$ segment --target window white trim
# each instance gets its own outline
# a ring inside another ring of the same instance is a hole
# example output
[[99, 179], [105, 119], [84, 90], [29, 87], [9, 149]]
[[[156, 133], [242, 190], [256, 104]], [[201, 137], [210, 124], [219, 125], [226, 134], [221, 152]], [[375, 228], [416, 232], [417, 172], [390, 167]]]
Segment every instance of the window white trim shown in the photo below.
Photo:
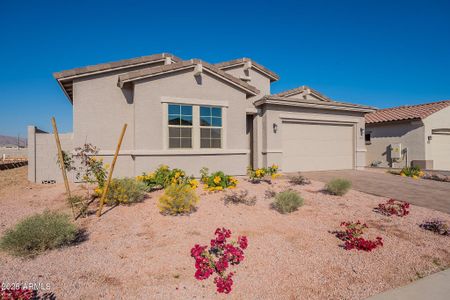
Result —
[[162, 97], [161, 98], [161, 103], [162, 103], [183, 104], [201, 106], [210, 106], [227, 107], [229, 106], [228, 101], [212, 100], [198, 99], [186, 98], [168, 97], [164, 96]]
[[[216, 126], [212, 126], [212, 124], [209, 126], [201, 126], [203, 125], [199, 124], [199, 132], [200, 140], [201, 138], [201, 129], [220, 129], [220, 147], [216, 148], [212, 148], [207, 147], [205, 148], [201, 148], [201, 140], [200, 143], [200, 148], [203, 149], [224, 149], [224, 141], [223, 137], [224, 133], [224, 113], [225, 109], [224, 107], [220, 107], [221, 109], [221, 125], [220, 127]], [[200, 107], [202, 106], [205, 107], [216, 107], [218, 106], [208, 105], [201, 105], [201, 106], [197, 106], [200, 112]], [[200, 120], [200, 113], [198, 119]]]
[[[166, 97], [161, 97], [162, 111], [163, 111], [162, 118], [162, 140], [163, 149], [168, 151], [181, 150], [187, 153], [191, 152], [195, 153], [199, 151], [208, 150], [211, 152], [223, 153], [227, 151], [227, 120], [228, 102], [226, 101], [203, 100], [186, 98]], [[168, 113], [168, 108], [169, 104], [186, 105], [191, 105], [193, 110], [192, 116], [193, 120], [192, 131], [192, 148], [169, 148], [169, 136]], [[200, 148], [200, 106], [205, 106], [218, 107], [222, 108], [221, 148]]]

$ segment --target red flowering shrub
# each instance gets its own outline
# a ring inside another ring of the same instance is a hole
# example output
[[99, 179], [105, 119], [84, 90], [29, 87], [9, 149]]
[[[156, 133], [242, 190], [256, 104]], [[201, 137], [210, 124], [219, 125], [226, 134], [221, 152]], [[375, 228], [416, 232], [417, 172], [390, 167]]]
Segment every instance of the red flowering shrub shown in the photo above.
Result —
[[26, 300], [35, 299], [36, 295], [36, 292], [30, 289], [14, 288], [4, 288], [4, 284], [0, 282], [1, 286], [2, 286], [0, 290], [0, 300], [17, 300], [15, 299]]
[[378, 208], [376, 208], [376, 211], [384, 215], [389, 216], [395, 215], [401, 217], [405, 216], [409, 214], [409, 208], [410, 204], [407, 202], [402, 201], [394, 199], [389, 199], [386, 203], [382, 203], [378, 205]]
[[377, 236], [375, 240], [367, 240], [360, 236], [363, 234], [364, 229], [368, 228], [366, 224], [359, 221], [355, 222], [342, 222], [341, 226], [345, 227], [345, 231], [339, 231], [335, 232], [337, 238], [345, 242], [343, 246], [345, 250], [350, 250], [354, 249], [361, 250], [369, 252], [379, 246], [383, 246], [382, 238]]
[[244, 260], [244, 251], [248, 246], [248, 241], [246, 236], [239, 236], [237, 242], [233, 242], [227, 243], [227, 239], [231, 237], [231, 231], [224, 228], [217, 228], [215, 232], [215, 238], [210, 241], [210, 248], [196, 244], [191, 250], [191, 255], [195, 260], [195, 265], [196, 271], [194, 277], [199, 280], [204, 280], [209, 278], [214, 273], [218, 274], [214, 279], [217, 288], [217, 292], [227, 294], [231, 292], [233, 283], [232, 277], [234, 274], [233, 272], [225, 273], [230, 265], [237, 265]]

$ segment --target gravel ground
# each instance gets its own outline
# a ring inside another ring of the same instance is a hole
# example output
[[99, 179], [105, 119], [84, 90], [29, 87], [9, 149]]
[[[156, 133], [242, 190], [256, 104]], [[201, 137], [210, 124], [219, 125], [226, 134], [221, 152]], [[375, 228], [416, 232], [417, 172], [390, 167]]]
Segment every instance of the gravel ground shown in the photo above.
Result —
[[[252, 185], [240, 177], [239, 189], [248, 189], [251, 195], [257, 196], [256, 206], [223, 204], [224, 192], [208, 193], [198, 190], [201, 199], [197, 211], [188, 216], [162, 216], [155, 205], [161, 192], [150, 193], [144, 202], [127, 207], [123, 206], [111, 209], [98, 220], [94, 215], [76, 222], [87, 231], [88, 240], [78, 245], [48, 252], [33, 259], [19, 259], [0, 252], [0, 278], [7, 282], [32, 282], [49, 283], [52, 291], [60, 299], [188, 299], [199, 298], [264, 299], [361, 299], [407, 283], [450, 266], [450, 239], [422, 230], [418, 226], [425, 218], [438, 217], [450, 222], [450, 215], [412, 205], [410, 215], [403, 218], [383, 216], [372, 211], [375, 206], [386, 199], [352, 190], [342, 198], [322, 193], [323, 184], [318, 181], [306, 186], [292, 188], [298, 190], [305, 199], [304, 207], [288, 215], [282, 215], [270, 208], [271, 199], [264, 198], [264, 192], [269, 188], [280, 191], [290, 186], [285, 180], [279, 179], [270, 187], [267, 183]], [[249, 243], [244, 262], [237, 266], [233, 292], [228, 296], [216, 294], [212, 279], [197, 281], [194, 277], [194, 262], [190, 255], [190, 249], [195, 243], [208, 244], [216, 227], [229, 227], [235, 236], [248, 235]], [[41, 186], [25, 184], [18, 195], [19, 185], [0, 195], [0, 234], [25, 216], [48, 209], [69, 211], [64, 203], [64, 185]], [[340, 222], [361, 220], [368, 224], [367, 237], [372, 238], [381, 235], [386, 245], [371, 252], [346, 251], [338, 246], [342, 243], [330, 232], [339, 229]]]

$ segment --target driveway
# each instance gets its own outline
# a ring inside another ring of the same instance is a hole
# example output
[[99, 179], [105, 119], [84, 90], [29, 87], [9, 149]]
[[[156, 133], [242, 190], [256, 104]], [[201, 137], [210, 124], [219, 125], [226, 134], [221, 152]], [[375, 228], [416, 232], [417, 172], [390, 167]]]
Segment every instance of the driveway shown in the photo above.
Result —
[[310, 179], [319, 181], [326, 182], [334, 178], [344, 178], [352, 181], [353, 189], [367, 193], [407, 201], [412, 204], [437, 210], [450, 214], [450, 183], [421, 179], [417, 180], [381, 172], [369, 171], [344, 170], [340, 171], [301, 172]]

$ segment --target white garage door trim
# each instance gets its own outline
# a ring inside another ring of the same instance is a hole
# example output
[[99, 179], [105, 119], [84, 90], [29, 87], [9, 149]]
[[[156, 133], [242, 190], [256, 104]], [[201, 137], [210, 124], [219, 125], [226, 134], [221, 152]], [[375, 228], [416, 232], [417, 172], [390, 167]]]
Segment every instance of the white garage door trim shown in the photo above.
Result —
[[[282, 137], [283, 144], [284, 142], [286, 126], [287, 124], [312, 125], [337, 126], [339, 126], [351, 128], [351, 156], [350, 160], [352, 166], [348, 165], [349, 169], [354, 169], [356, 165], [356, 143], [355, 139], [356, 135], [356, 122], [335, 121], [323, 120], [324, 121], [316, 120], [306, 120], [302, 119], [288, 118], [282, 118], [282, 126], [283, 128]], [[285, 164], [287, 159], [286, 155], [287, 150], [286, 145], [282, 145], [283, 151], [283, 155], [282, 162], [283, 160], [282, 168], [286, 171], [295, 171], [288, 168], [286, 168]], [[330, 165], [329, 170], [337, 169]], [[324, 169], [320, 168], [322, 170]]]
[[442, 170], [446, 171], [450, 170], [450, 134], [444, 133], [435, 133], [435, 131], [432, 135], [431, 146], [431, 157], [433, 161], [433, 170]]

